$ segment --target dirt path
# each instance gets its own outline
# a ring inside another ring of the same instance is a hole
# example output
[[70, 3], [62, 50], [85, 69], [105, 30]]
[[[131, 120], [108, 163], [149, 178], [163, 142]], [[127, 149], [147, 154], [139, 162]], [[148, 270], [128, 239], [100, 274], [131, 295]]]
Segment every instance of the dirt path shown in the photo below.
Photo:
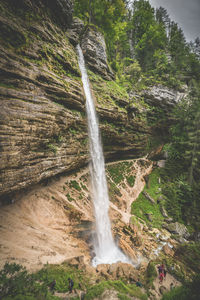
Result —
[[[155, 290], [151, 290], [152, 298], [151, 298], [152, 300], [157, 299], [161, 299], [162, 297], [162, 290], [165, 293], [169, 291], [170, 291], [170, 289], [181, 285], [181, 283], [177, 280], [170, 274], [167, 272], [166, 276], [163, 280], [162, 283], [160, 283], [158, 271], [157, 269], [158, 265], [156, 266], [157, 276], [155, 280], [154, 280], [153, 284], [155, 288]], [[172, 288], [171, 286], [172, 284]]]

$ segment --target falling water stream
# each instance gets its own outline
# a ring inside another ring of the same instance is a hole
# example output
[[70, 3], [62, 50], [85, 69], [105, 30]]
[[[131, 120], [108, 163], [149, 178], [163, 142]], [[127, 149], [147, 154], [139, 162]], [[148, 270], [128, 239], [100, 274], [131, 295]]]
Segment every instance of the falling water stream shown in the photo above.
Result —
[[80, 45], [77, 46], [79, 65], [82, 76], [82, 80], [85, 94], [86, 98], [86, 107], [88, 123], [88, 127], [89, 141], [91, 161], [90, 166], [90, 170], [92, 185], [92, 195], [94, 207], [94, 211], [96, 224], [96, 236], [94, 240], [94, 246], [95, 256], [92, 263], [95, 266], [99, 264], [106, 263], [110, 264], [119, 261], [130, 263], [130, 261], [120, 250], [115, 243], [112, 234], [111, 230], [111, 226], [108, 214], [109, 206], [109, 201], [106, 177], [105, 172], [105, 166], [98, 121], [94, 104], [90, 89], [89, 80], [88, 78], [84, 60], [84, 57]]

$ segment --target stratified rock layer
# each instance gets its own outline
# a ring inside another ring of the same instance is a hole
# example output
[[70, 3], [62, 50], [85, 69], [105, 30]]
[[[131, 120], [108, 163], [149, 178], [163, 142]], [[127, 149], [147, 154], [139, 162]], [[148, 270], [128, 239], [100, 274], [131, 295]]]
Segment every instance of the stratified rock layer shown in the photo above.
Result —
[[132, 105], [133, 100], [112, 80], [113, 74], [108, 67], [105, 42], [102, 34], [92, 27], [85, 28], [82, 22], [76, 18], [72, 23], [72, 2], [68, 0], [58, 0], [47, 5], [47, 0], [21, 0], [16, 3], [12, 0], [1, 0], [0, 5], [1, 14], [0, 19], [0, 82], [0, 140], [1, 144], [0, 149], [1, 158], [0, 165], [0, 195], [8, 194], [39, 182], [62, 172], [75, 171], [89, 161], [87, 142], [88, 142], [85, 109], [85, 101], [78, 64], [75, 46], [80, 39], [89, 71], [92, 91], [99, 116], [103, 143], [106, 158], [112, 159], [141, 157], [149, 151], [147, 147], [148, 142], [154, 132], [146, 117], [147, 111]]
[[86, 62], [89, 68], [95, 72], [96, 73], [100, 74], [103, 78], [107, 80], [114, 79], [114, 75], [110, 69], [109, 69], [107, 61], [106, 48], [104, 37], [95, 27], [88, 27], [82, 36], [81, 45]]

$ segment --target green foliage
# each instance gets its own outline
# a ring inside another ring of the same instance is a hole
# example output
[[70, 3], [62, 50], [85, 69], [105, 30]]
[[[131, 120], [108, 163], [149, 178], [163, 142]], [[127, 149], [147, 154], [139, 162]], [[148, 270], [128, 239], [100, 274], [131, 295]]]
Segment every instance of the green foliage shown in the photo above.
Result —
[[166, 197], [166, 206], [167, 210], [174, 220], [179, 222], [183, 222], [184, 215], [187, 210], [190, 205], [191, 201], [193, 197], [193, 193], [189, 184], [184, 179], [179, 179], [169, 182], [167, 182], [163, 187], [163, 193]]
[[116, 81], [107, 81], [102, 79], [102, 77], [96, 74], [89, 70], [88, 73], [90, 81], [91, 81], [95, 96], [98, 102], [102, 107], [111, 108], [115, 107], [119, 110], [121, 110], [125, 111], [125, 109], [120, 106], [118, 102], [115, 100], [119, 99], [122, 99], [127, 101], [128, 104], [128, 96], [127, 91], [125, 87], [121, 85], [121, 82], [117, 83]]
[[197, 300], [199, 299], [200, 291], [200, 275], [198, 275], [194, 277], [192, 281], [187, 283], [182, 286], [174, 288], [169, 292], [165, 294], [164, 295], [161, 300], [189, 300]]
[[57, 149], [58, 149], [56, 145], [52, 144], [48, 144], [47, 147], [47, 148], [55, 154], [57, 153]]
[[146, 273], [145, 276], [146, 282], [146, 286], [147, 288], [151, 288], [153, 284], [154, 279], [157, 277], [157, 273], [155, 267], [155, 263], [150, 261], [147, 267]]
[[55, 299], [59, 299], [56, 297], [54, 297], [49, 293], [46, 285], [42, 283], [38, 283], [38, 282], [33, 274], [29, 274], [25, 268], [20, 265], [14, 263], [12, 264], [6, 263], [3, 268], [0, 272], [0, 296], [2, 300], [21, 299], [30, 300]]
[[[141, 193], [137, 199], [132, 203], [131, 208], [131, 213], [142, 219], [146, 222], [148, 223], [149, 222], [147, 217], [148, 216], [144, 215], [149, 213], [152, 214], [152, 223], [151, 221], [152, 226], [159, 228], [161, 227], [163, 221], [163, 217], [160, 211], [160, 207], [159, 204], [153, 204]], [[160, 176], [159, 169], [155, 169], [149, 176], [149, 187], [145, 186], [144, 191], [146, 191], [156, 202], [160, 195], [161, 195], [161, 191], [159, 191], [160, 186], [158, 180]]]
[[200, 243], [193, 243], [195, 242], [187, 244], [179, 245], [179, 246], [176, 252], [177, 255], [181, 261], [195, 272], [195, 273], [200, 274]]
[[112, 1], [104, 0], [101, 1], [97, 0], [80, 0], [82, 1], [75, 0], [75, 15], [81, 18], [87, 23], [92, 23], [98, 26], [104, 33], [107, 45], [109, 57], [114, 57], [116, 48], [120, 46], [120, 41], [124, 40], [124, 35], [126, 38], [125, 28], [127, 23], [124, 21], [125, 13], [126, 13], [124, 1], [122, 0], [116, 0]]
[[83, 275], [82, 271], [79, 270], [75, 268], [71, 267], [66, 264], [61, 264], [63, 265], [47, 265], [42, 269], [35, 274], [35, 278], [41, 282], [43, 282], [47, 287], [54, 280], [56, 280], [56, 284], [55, 289], [56, 291], [64, 293], [69, 291], [68, 284], [68, 279], [69, 277], [73, 280], [74, 284], [74, 289], [80, 289], [79, 284], [83, 287], [86, 287], [88, 283], [88, 278]]
[[75, 189], [80, 192], [81, 190], [81, 188], [79, 184], [76, 180], [71, 180], [69, 184], [70, 187]]
[[133, 284], [134, 285], [129, 284], [125, 284], [125, 283], [119, 280], [117, 281], [103, 281], [100, 283], [89, 288], [85, 297], [86, 300], [91, 300], [101, 295], [107, 289], [113, 289], [113, 288], [120, 293], [121, 298], [119, 299], [129, 299], [128, 297], [130, 294], [130, 298], [132, 296], [138, 297], [136, 298], [143, 300], [147, 300], [147, 296], [146, 295], [142, 293], [141, 289], [137, 287]]
[[127, 176], [126, 179], [130, 187], [133, 187], [135, 182], [135, 176], [131, 175], [129, 176]]
[[68, 192], [66, 195], [67, 199], [71, 202], [74, 201], [73, 196], [72, 198]]
[[111, 287], [108, 282], [103, 281], [103, 282], [100, 283], [96, 285], [90, 287], [87, 291], [87, 293], [85, 297], [85, 300], [91, 300], [95, 298], [96, 297], [100, 296], [104, 291], [104, 290], [108, 289], [112, 288]]
[[121, 164], [121, 169], [119, 165], [115, 166], [108, 166], [108, 168], [107, 168], [110, 175], [115, 184], [118, 184], [123, 181], [124, 177], [123, 178], [123, 173], [121, 171], [123, 170], [123, 166]]
[[130, 300], [131, 298], [123, 294], [118, 294], [118, 299], [123, 300]]
[[[174, 288], [169, 292], [165, 294], [162, 298], [162, 300], [187, 300], [192, 298], [188, 298], [189, 296], [188, 292], [189, 292], [186, 287], [181, 287], [183, 286]], [[195, 300], [197, 300], [196, 298]]]

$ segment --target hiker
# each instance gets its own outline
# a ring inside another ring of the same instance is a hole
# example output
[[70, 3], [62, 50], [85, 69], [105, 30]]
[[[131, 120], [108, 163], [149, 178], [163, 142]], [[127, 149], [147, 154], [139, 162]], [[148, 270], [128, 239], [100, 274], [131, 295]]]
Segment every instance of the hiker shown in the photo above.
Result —
[[158, 267], [159, 276], [160, 274], [161, 272], [162, 274], [162, 266], [160, 264]]
[[70, 278], [68, 278], [69, 286], [69, 290], [71, 294], [72, 292], [72, 291], [74, 284], [73, 280]]
[[50, 283], [49, 287], [51, 292], [54, 293], [55, 288], [56, 284], [56, 280], [55, 279]]
[[142, 283], [138, 281], [136, 283], [137, 288], [138, 287], [142, 287]]
[[162, 271], [159, 275], [160, 284], [161, 283], [162, 283], [164, 277], [164, 273]]

